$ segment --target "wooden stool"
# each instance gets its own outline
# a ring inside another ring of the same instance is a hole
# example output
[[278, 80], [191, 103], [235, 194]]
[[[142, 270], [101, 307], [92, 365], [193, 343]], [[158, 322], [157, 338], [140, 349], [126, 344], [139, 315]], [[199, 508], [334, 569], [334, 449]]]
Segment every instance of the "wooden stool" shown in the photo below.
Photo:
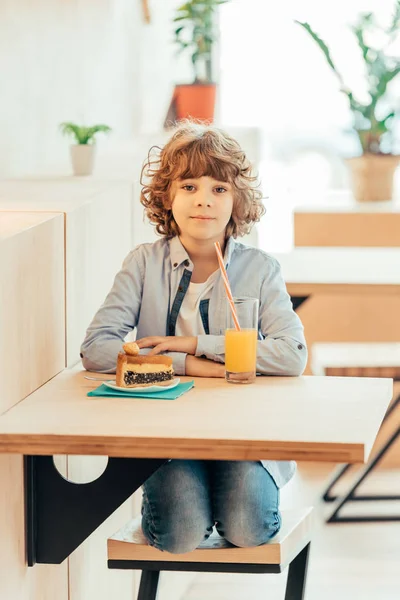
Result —
[[[387, 377], [396, 380], [400, 380], [400, 343], [347, 343], [317, 343], [312, 346], [312, 375], [362, 377]], [[348, 493], [341, 498], [334, 511], [329, 518], [327, 522], [364, 522], [387, 521], [400, 521], [400, 516], [396, 515], [371, 516], [367, 515], [359, 516], [342, 516], [338, 513], [347, 502], [356, 501], [377, 501], [400, 500], [400, 495], [360, 495], [355, 493], [360, 484], [365, 481], [368, 476], [400, 436], [400, 427], [396, 428], [368, 464], [363, 467], [357, 475]], [[338, 500], [337, 496], [331, 493], [332, 489], [352, 465], [344, 464], [337, 471], [324, 491], [322, 497], [325, 502], [330, 502]], [[385, 422], [400, 404], [400, 395], [391, 404], [385, 416]]]
[[311, 537], [312, 508], [303, 509], [282, 512], [282, 525], [278, 534], [268, 543], [258, 547], [240, 548], [231, 546], [214, 531], [208, 540], [202, 543], [198, 549], [184, 554], [173, 554], [160, 551], [149, 545], [141, 530], [140, 517], [130, 522], [108, 540], [108, 567], [112, 569], [134, 569], [142, 571], [138, 600], [155, 600], [160, 571], [228, 572], [233, 573], [280, 573], [289, 565], [285, 600], [304, 600], [308, 559]]

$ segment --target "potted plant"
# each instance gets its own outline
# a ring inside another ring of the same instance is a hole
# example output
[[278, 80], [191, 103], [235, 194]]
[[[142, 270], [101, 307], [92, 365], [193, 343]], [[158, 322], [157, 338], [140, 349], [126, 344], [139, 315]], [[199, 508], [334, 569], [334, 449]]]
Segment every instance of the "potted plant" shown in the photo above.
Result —
[[60, 123], [60, 129], [63, 135], [71, 136], [75, 140], [75, 144], [71, 145], [70, 150], [74, 175], [79, 176], [85, 176], [92, 174], [94, 163], [95, 137], [99, 132], [106, 133], [112, 132], [109, 126], [101, 124], [88, 127], [79, 125], [69, 122]]
[[176, 85], [166, 123], [172, 118], [177, 120], [190, 117], [202, 120], [212, 121], [214, 116], [216, 93], [216, 85], [213, 79], [212, 56], [213, 45], [217, 39], [215, 21], [215, 11], [218, 6], [230, 0], [189, 0], [177, 8], [174, 23], [178, 25], [174, 32], [175, 40], [180, 52], [186, 52], [190, 54], [194, 78], [193, 83]]
[[[394, 152], [393, 126], [396, 115], [396, 107], [389, 102], [388, 85], [400, 72], [400, 59], [390, 54], [390, 47], [398, 32], [400, 21], [400, 0], [397, 0], [391, 23], [386, 27], [379, 26], [373, 13], [363, 13], [355, 24], [351, 27], [361, 51], [365, 66], [369, 95], [369, 99], [365, 102], [358, 101], [353, 93], [346, 85], [331, 56], [327, 45], [308, 23], [297, 21], [314, 40], [322, 51], [330, 67], [338, 78], [340, 83], [340, 91], [347, 96], [353, 116], [353, 126], [360, 143], [362, 155], [347, 160], [351, 172], [353, 192], [357, 201], [368, 201], [391, 200], [393, 191], [393, 177], [400, 160], [400, 156]], [[374, 38], [385, 41], [378, 47], [370, 42]]]

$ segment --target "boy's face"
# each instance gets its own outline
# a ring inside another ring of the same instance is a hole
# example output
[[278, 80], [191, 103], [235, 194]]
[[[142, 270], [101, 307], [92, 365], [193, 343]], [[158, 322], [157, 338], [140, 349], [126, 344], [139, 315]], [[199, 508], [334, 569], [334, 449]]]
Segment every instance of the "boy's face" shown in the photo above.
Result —
[[232, 185], [226, 182], [221, 182], [207, 176], [203, 176], [197, 179], [174, 180], [171, 191], [172, 205], [172, 213], [183, 237], [190, 238], [200, 241], [217, 241], [223, 236], [232, 214], [233, 204], [233, 190]]

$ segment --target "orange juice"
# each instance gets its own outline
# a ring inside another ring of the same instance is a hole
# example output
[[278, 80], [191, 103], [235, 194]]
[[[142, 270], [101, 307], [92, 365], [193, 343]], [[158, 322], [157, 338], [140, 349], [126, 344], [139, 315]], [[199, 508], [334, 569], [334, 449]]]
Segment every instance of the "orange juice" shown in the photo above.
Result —
[[234, 329], [227, 329], [225, 332], [225, 367], [227, 372], [236, 373], [255, 372], [256, 368], [257, 342], [257, 329], [241, 329], [241, 332]]

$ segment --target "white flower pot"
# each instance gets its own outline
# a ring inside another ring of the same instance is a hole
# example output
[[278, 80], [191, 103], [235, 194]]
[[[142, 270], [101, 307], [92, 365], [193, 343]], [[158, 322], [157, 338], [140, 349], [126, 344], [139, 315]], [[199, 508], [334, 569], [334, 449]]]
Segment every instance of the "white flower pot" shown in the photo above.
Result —
[[73, 145], [70, 148], [73, 171], [75, 176], [87, 176], [92, 174], [93, 169], [94, 165], [95, 145], [83, 144]]

